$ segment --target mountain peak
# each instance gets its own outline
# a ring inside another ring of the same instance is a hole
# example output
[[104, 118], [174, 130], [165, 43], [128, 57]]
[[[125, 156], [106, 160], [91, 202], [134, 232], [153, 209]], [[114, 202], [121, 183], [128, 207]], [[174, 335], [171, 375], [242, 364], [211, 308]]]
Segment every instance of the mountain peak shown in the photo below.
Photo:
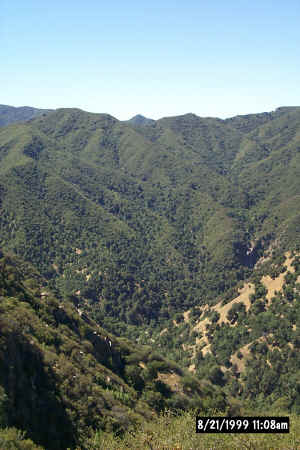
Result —
[[155, 123], [155, 120], [148, 118], [140, 114], [138, 114], [136, 115], [127, 121], [129, 123], [136, 126], [146, 126]]

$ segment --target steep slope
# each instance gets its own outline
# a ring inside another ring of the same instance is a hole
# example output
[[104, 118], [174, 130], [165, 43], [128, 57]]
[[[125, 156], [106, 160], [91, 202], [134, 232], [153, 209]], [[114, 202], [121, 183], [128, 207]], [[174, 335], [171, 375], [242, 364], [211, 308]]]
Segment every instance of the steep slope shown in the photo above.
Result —
[[256, 237], [269, 235], [284, 242], [287, 250], [292, 245], [299, 244], [299, 203], [300, 187], [299, 183], [300, 157], [300, 108], [282, 108], [274, 113], [272, 120], [257, 128], [247, 136], [248, 143], [237, 156], [232, 168], [232, 176], [243, 189], [247, 191], [250, 212], [249, 217], [249, 226], [256, 230]]
[[[72, 448], [93, 431], [99, 429], [120, 432], [129, 426], [151, 418], [154, 413], [165, 407], [188, 408], [194, 406], [224, 408], [227, 404], [226, 396], [205, 380], [199, 381], [188, 376], [176, 365], [167, 361], [147, 347], [135, 345], [124, 339], [119, 339], [108, 333], [85, 314], [70, 299], [57, 299], [49, 289], [44, 279], [28, 264], [2, 254], [0, 261], [0, 381], [1, 421], [6, 416], [6, 424], [27, 431], [30, 438], [49, 449], [59, 449]], [[170, 381], [176, 377], [176, 386]]]
[[229, 124], [231, 123], [215, 118], [203, 118], [199, 117], [194, 114], [186, 114], [186, 115], [161, 119], [158, 122], [162, 127], [171, 129], [172, 131], [181, 136], [186, 147], [191, 148], [201, 156], [203, 163], [215, 170], [217, 172], [223, 174], [227, 173], [238, 149], [243, 135], [236, 129]]

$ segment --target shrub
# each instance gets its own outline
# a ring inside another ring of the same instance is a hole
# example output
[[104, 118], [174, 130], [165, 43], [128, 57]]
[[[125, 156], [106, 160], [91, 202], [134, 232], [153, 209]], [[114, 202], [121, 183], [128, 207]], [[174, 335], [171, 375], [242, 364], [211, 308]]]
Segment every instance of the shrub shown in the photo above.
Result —
[[26, 438], [26, 433], [22, 431], [15, 428], [8, 428], [0, 430], [0, 446], [1, 450], [43, 450], [43, 448], [37, 445], [31, 440]]

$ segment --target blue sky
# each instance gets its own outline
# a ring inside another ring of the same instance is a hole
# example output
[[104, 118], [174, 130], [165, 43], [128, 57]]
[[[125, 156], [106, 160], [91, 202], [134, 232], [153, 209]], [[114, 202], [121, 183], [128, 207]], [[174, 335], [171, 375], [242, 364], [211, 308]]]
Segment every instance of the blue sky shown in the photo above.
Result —
[[192, 112], [201, 116], [225, 117], [253, 112], [269, 111], [281, 106], [300, 105], [300, 0], [226, 0], [147, 1], [55, 0], [47, 2], [31, 0], [23, 1], [0, 0], [0, 80], [1, 90], [0, 103], [18, 106], [27, 105], [45, 108], [78, 107], [88, 111], [109, 113], [120, 119], [126, 119], [138, 113], [154, 118]]

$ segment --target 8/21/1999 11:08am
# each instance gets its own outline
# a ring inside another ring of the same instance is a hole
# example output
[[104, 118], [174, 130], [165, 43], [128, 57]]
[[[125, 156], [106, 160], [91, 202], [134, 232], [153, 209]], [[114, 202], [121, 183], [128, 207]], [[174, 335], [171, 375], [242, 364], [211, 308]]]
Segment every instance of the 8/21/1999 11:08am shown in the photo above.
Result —
[[222, 417], [196, 417], [196, 432], [199, 433], [289, 433], [289, 417]]

